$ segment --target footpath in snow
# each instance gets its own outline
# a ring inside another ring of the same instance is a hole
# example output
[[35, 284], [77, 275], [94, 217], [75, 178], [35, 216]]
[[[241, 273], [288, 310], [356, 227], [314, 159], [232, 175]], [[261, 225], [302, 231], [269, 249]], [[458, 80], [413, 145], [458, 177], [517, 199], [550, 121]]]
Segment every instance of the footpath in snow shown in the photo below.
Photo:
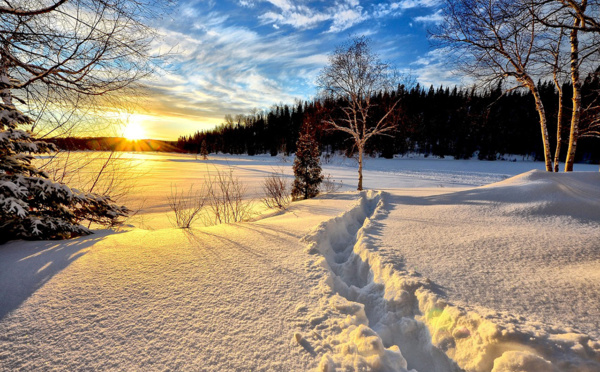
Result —
[[0, 371], [103, 370], [154, 371], [174, 370], [191, 371], [301, 371], [313, 369], [318, 362], [313, 354], [298, 346], [293, 336], [298, 325], [305, 321], [301, 306], [316, 307], [319, 302], [311, 300], [310, 291], [316, 284], [306, 279], [304, 267], [306, 256], [300, 239], [313, 227], [349, 208], [356, 199], [356, 193], [295, 203], [286, 213], [254, 222], [193, 229], [188, 232], [180, 229], [138, 230], [110, 234], [102, 233], [68, 241], [50, 242], [13, 242], [0, 247]]
[[363, 193], [361, 200], [353, 209], [321, 225], [305, 238], [311, 258], [308, 264], [309, 274], [319, 279], [320, 308], [309, 315], [296, 338], [312, 345], [321, 355], [320, 370], [441, 371], [600, 371], [600, 345], [597, 338], [600, 296], [598, 277], [600, 270], [600, 230], [600, 173], [563, 175], [533, 171], [493, 185], [459, 192], [428, 192]]
[[[556, 174], [534, 171], [508, 178], [541, 164], [439, 160], [370, 159], [364, 182], [385, 190], [334, 194], [293, 204], [288, 210], [253, 222], [184, 230], [169, 228], [167, 195], [174, 184], [183, 190], [201, 183], [212, 169], [232, 170], [249, 185], [250, 197], [259, 197], [263, 178], [282, 166], [291, 178], [291, 162], [271, 157], [217, 157], [205, 162], [186, 155], [152, 154], [134, 160], [142, 176], [132, 200], [143, 207], [126, 231], [57, 242], [12, 242], [0, 247], [0, 371], [90, 370], [319, 371], [349, 370], [442, 372], [455, 371], [518, 372], [600, 371], [600, 243], [600, 176], [595, 165], [590, 173]], [[354, 189], [356, 165], [332, 161], [323, 168], [347, 190]]]

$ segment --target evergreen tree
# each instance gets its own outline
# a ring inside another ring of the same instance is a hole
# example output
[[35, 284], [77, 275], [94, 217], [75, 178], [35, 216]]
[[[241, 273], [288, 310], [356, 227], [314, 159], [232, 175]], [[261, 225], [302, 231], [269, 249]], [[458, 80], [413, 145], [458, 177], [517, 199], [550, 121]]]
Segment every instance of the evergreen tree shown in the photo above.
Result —
[[292, 189], [292, 199], [295, 200], [313, 198], [319, 193], [319, 186], [323, 179], [322, 170], [320, 164], [320, 153], [317, 141], [310, 126], [305, 126], [304, 130], [301, 134], [296, 146], [297, 147], [296, 156], [293, 167], [295, 177]]
[[203, 160], [207, 160], [208, 158], [208, 152], [206, 140], [202, 140], [200, 152], [201, 155]]
[[83, 220], [104, 225], [114, 224], [118, 218], [127, 214], [128, 210], [124, 207], [119, 207], [113, 204], [109, 197], [81, 192], [62, 183], [51, 181], [45, 173], [32, 164], [33, 155], [55, 151], [54, 145], [32, 139], [30, 132], [19, 129], [19, 125], [31, 124], [32, 120], [6, 101], [0, 104], [0, 243], [15, 239], [58, 239], [90, 234], [90, 230], [80, 224]]

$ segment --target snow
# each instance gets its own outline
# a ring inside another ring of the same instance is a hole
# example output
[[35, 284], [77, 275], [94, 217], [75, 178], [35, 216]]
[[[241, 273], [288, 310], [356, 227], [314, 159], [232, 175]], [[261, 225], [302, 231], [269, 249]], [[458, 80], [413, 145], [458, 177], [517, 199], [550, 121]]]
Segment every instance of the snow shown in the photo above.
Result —
[[162, 370], [166, 369], [219, 371], [228, 370], [306, 370], [313, 363], [312, 357], [291, 340], [296, 324], [304, 320], [302, 314], [295, 311], [299, 303], [315, 306], [308, 295], [311, 285], [304, 277], [304, 249], [300, 240], [309, 227], [342, 212], [355, 197], [343, 195], [331, 199], [305, 202], [291, 208], [289, 213], [248, 224], [224, 225], [187, 231], [169, 228], [153, 231], [137, 229], [121, 233], [104, 233], [65, 242], [14, 242], [3, 246], [0, 267], [0, 317], [0, 365], [9, 370], [77, 369]]
[[[171, 227], [167, 200], [172, 184], [184, 189], [202, 182], [212, 170], [232, 168], [249, 187], [249, 197], [260, 197], [262, 179], [279, 167], [291, 178], [291, 159], [266, 156], [211, 156], [207, 162], [185, 154], [126, 154], [118, 160], [135, 185], [127, 203], [140, 210], [121, 231], [99, 231], [94, 235], [67, 241], [35, 242], [14, 241], [0, 247], [0, 370], [142, 370], [271, 371], [275, 370], [470, 371], [600, 371], [600, 228], [600, 175], [597, 165], [576, 165], [577, 174], [550, 174], [540, 171], [544, 164], [525, 161], [488, 162], [414, 158], [367, 159], [364, 183], [370, 191], [355, 193], [356, 163], [336, 156], [324, 164], [324, 173], [343, 183], [340, 192], [292, 204], [286, 211], [266, 213], [250, 222], [184, 230]], [[90, 165], [98, 166], [102, 156]]]

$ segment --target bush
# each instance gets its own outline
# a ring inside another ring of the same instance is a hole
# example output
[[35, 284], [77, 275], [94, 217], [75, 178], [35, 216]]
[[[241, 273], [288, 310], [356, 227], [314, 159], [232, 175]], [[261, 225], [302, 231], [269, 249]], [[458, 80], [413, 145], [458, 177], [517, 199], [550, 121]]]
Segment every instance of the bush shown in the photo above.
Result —
[[273, 173], [266, 178], [263, 183], [263, 189], [264, 195], [262, 201], [269, 208], [274, 208], [283, 209], [290, 203], [290, 197], [289, 184], [282, 170], [280, 170]]
[[320, 188], [322, 192], [327, 193], [333, 193], [338, 191], [342, 188], [343, 184], [343, 181], [340, 181], [339, 184], [334, 181], [336, 180], [332, 178], [331, 174], [328, 174], [323, 181]]
[[242, 183], [238, 177], [233, 175], [233, 169], [231, 167], [226, 173], [217, 169], [214, 175], [209, 174], [206, 193], [207, 195], [209, 213], [206, 214], [204, 220], [205, 225], [213, 225], [246, 221], [252, 217], [252, 201], [246, 199], [247, 191], [247, 186]]
[[202, 210], [207, 200], [206, 188], [204, 186], [198, 190], [194, 190], [194, 185], [191, 185], [187, 192], [183, 191], [179, 192], [176, 185], [172, 185], [171, 189], [171, 193], [168, 198], [168, 202], [171, 209], [175, 214], [175, 220], [171, 221], [176, 227], [183, 228], [189, 228], [191, 224], [201, 217], [200, 213]]
[[253, 202], [247, 199], [247, 187], [233, 173], [233, 168], [226, 171], [221, 171], [217, 169], [215, 173], [209, 174], [201, 189], [194, 190], [193, 184], [187, 192], [179, 192], [176, 186], [172, 187], [171, 195], [168, 199], [170, 208], [175, 214], [174, 225], [181, 228], [189, 228], [195, 221], [200, 220], [204, 226], [209, 226], [227, 223], [242, 222], [251, 218]]

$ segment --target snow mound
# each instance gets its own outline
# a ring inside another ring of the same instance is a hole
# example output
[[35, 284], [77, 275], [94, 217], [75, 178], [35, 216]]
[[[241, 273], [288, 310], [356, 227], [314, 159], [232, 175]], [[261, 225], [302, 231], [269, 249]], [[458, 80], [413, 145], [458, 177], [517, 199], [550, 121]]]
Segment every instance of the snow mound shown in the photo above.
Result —
[[[401, 371], [412, 369], [420, 371], [519, 371], [600, 371], [600, 344], [587, 336], [558, 329], [550, 331], [542, 325], [528, 324], [522, 328], [519, 323], [525, 319], [514, 318], [500, 322], [496, 312], [485, 309], [464, 309], [445, 300], [437, 293], [435, 284], [415, 272], [406, 271], [385, 260], [379, 251], [377, 236], [381, 231], [380, 223], [387, 217], [390, 206], [385, 204], [385, 193], [365, 192], [356, 206], [347, 212], [320, 225], [304, 239], [311, 257], [308, 263], [309, 276], [321, 279], [317, 290], [322, 299], [320, 308], [309, 315], [307, 322], [312, 327], [309, 341], [316, 345], [315, 352], [321, 355], [320, 371], [346, 370]], [[586, 192], [594, 192], [597, 175], [587, 175], [570, 184], [568, 179], [532, 172], [488, 187], [451, 194], [450, 202], [466, 201], [497, 204], [510, 199], [513, 204], [519, 199], [529, 207], [534, 196], [552, 210], [566, 199], [579, 200], [580, 208], [586, 199]], [[579, 218], [594, 217], [594, 211], [580, 211]], [[447, 195], [436, 197], [438, 202], [443, 202]], [[536, 192], [532, 183], [543, 190]]]
[[496, 204], [507, 214], [525, 216], [566, 216], [585, 221], [600, 221], [600, 215], [600, 172], [553, 173], [537, 170], [533, 170], [508, 179], [482, 187], [437, 198], [437, 202], [470, 203], [481, 203]]

